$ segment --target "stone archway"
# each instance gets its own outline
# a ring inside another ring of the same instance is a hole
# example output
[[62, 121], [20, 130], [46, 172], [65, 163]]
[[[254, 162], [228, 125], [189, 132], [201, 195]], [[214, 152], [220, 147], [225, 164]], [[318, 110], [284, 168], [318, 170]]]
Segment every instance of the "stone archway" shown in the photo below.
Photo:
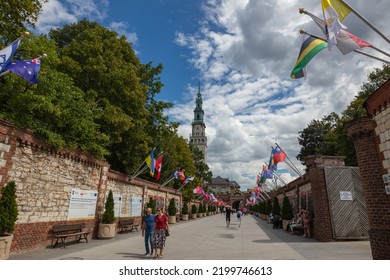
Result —
[[238, 210], [241, 206], [241, 200], [235, 200], [232, 204], [232, 208], [236, 210]]

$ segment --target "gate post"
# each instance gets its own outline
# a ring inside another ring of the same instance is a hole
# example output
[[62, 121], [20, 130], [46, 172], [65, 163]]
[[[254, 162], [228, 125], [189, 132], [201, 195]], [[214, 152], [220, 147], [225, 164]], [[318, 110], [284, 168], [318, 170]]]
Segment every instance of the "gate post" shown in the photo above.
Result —
[[356, 152], [363, 187], [370, 227], [369, 234], [373, 259], [390, 259], [390, 213], [389, 215], [390, 204], [386, 196], [385, 187], [382, 176], [382, 160], [379, 151], [379, 142], [378, 137], [375, 132], [376, 124], [370, 117], [367, 117], [352, 121], [347, 124], [348, 136], [353, 140]]
[[312, 194], [314, 213], [315, 214], [314, 221], [314, 231], [316, 239], [323, 242], [329, 242], [334, 240], [333, 235], [333, 228], [331, 219], [325, 174], [324, 170], [324, 166], [337, 166], [344, 165], [344, 157], [326, 156], [316, 155], [314, 156], [309, 156], [305, 158], [305, 164], [307, 167], [307, 175], [310, 182]]

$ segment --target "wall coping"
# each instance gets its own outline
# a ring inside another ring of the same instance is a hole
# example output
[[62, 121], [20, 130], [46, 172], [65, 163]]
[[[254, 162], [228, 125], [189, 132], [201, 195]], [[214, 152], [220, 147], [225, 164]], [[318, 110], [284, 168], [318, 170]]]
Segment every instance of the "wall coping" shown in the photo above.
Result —
[[386, 109], [390, 104], [390, 80], [388, 80], [369, 96], [363, 104], [363, 106], [366, 110], [369, 115], [373, 116], [377, 114], [384, 109]]

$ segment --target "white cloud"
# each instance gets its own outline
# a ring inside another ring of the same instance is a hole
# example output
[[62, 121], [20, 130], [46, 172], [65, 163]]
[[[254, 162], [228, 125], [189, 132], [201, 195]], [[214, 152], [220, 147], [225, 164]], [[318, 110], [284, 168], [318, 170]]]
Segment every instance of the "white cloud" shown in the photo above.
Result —
[[106, 12], [109, 4], [108, 0], [102, 0], [98, 1], [90, 0], [85, 0], [81, 1], [77, 0], [50, 0], [42, 5], [42, 12], [40, 13], [38, 22], [36, 24], [36, 30], [41, 33], [47, 33], [53, 28], [58, 28], [66, 24], [70, 24], [76, 22], [81, 19], [86, 18], [96, 21], [101, 20], [106, 17]]
[[[299, 14], [298, 9], [302, 7], [315, 14], [321, 15], [320, 1], [256, 0], [212, 0], [203, 6], [204, 18], [197, 33], [191, 34], [177, 33], [175, 43], [191, 50], [192, 55], [189, 62], [200, 74], [208, 144], [208, 163], [215, 176], [229, 177], [237, 182], [244, 188], [254, 187], [256, 174], [260, 172], [263, 161], [268, 161], [271, 147], [277, 141], [302, 172], [303, 168], [295, 158], [300, 148], [297, 139], [299, 131], [305, 128], [310, 120], [320, 118], [334, 111], [340, 113], [349, 103], [357, 93], [368, 74], [376, 67], [381, 67], [381, 62], [353, 53], [343, 56], [335, 49], [330, 53], [326, 49], [319, 54], [309, 63], [307, 80], [291, 80], [289, 76], [294, 65], [301, 45], [301, 37], [297, 31], [302, 28], [320, 35], [320, 31], [308, 16]], [[193, 97], [189, 103], [177, 105], [168, 112], [173, 119], [183, 122], [179, 132], [187, 139], [191, 129], [192, 112], [194, 108], [195, 89], [189, 87], [188, 91]], [[387, 30], [388, 19], [382, 11], [388, 9], [388, 1], [376, 1], [376, 9], [369, 9], [369, 2], [352, 3], [362, 12], [381, 30]], [[349, 15], [344, 23], [349, 27], [349, 31], [380, 47], [384, 45], [383, 41], [360, 21]], [[279, 163], [280, 167], [288, 169], [292, 174], [283, 174], [283, 178], [289, 181], [298, 176], [284, 163]]]
[[120, 22], [111, 22], [109, 26], [110, 29], [115, 31], [120, 35], [118, 36], [125, 35], [126, 37], [128, 42], [132, 44], [136, 44], [138, 40], [137, 34], [133, 32], [129, 32], [127, 31], [128, 27], [128, 23], [122, 21]]

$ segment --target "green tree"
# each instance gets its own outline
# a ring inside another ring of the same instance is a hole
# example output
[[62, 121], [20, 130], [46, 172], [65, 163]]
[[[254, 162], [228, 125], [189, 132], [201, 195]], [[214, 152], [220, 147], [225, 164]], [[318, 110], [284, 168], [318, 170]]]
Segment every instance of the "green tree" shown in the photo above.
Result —
[[105, 204], [105, 210], [102, 219], [102, 223], [105, 224], [113, 224], [115, 220], [114, 209], [114, 200], [112, 190], [110, 190]]
[[175, 216], [177, 212], [176, 204], [175, 203], [175, 199], [173, 198], [171, 198], [168, 208], [168, 212], [169, 216]]
[[12, 41], [21, 36], [27, 29], [26, 24], [34, 28], [35, 28], [35, 23], [38, 19], [39, 14], [42, 8], [43, 3], [47, 2], [47, 0], [5, 0], [1, 2], [0, 17], [0, 27], [1, 33], [0, 37], [1, 41]]
[[283, 201], [281, 212], [281, 218], [284, 220], [291, 220], [293, 217], [293, 209], [291, 204], [287, 196], [284, 196]]
[[279, 202], [277, 197], [275, 195], [272, 207], [272, 211], [273, 215], [280, 215], [281, 209]]
[[193, 204], [191, 209], [191, 213], [194, 214], [196, 214], [198, 210], [196, 205], [194, 204]]
[[1, 189], [0, 206], [0, 236], [13, 233], [15, 223], [17, 219], [18, 213], [16, 198], [16, 186], [14, 181], [10, 181]]
[[187, 215], [189, 212], [188, 204], [187, 203], [183, 203], [182, 212], [182, 214]]

